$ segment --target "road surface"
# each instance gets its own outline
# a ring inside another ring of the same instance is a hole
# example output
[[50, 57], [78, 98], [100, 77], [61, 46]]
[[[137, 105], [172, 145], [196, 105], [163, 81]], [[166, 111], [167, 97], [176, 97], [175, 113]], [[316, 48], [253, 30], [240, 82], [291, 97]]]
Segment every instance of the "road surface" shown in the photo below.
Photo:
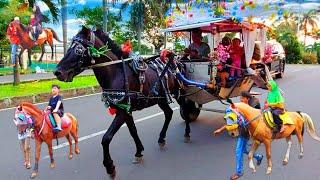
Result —
[[[145, 147], [144, 156], [145, 160], [143, 165], [130, 164], [135, 152], [134, 143], [126, 127], [122, 127], [115, 136], [111, 144], [111, 153], [118, 172], [117, 179], [122, 180], [218, 180], [227, 180], [234, 171], [234, 151], [235, 140], [226, 134], [216, 137], [211, 136], [212, 131], [224, 124], [223, 115], [209, 112], [201, 112], [197, 122], [191, 124], [192, 143], [188, 144], [183, 143], [184, 123], [180, 116], [177, 104], [170, 104], [175, 110], [167, 135], [167, 147], [166, 151], [160, 151], [157, 143], [158, 135], [163, 124], [164, 117], [159, 108], [156, 106], [134, 113], [138, 132]], [[56, 179], [65, 180], [98, 180], [109, 179], [102, 164], [102, 153], [101, 138], [113, 118], [107, 114], [99, 95], [93, 95], [64, 101], [66, 111], [71, 112], [79, 119], [80, 128], [79, 133], [81, 138], [80, 147], [82, 153], [71, 160], [67, 159], [68, 148], [63, 145], [64, 140], [60, 140], [60, 145], [54, 151], [56, 169], [50, 169], [47, 148], [43, 143], [42, 148], [38, 179], [52, 180]], [[265, 158], [255, 174], [250, 173], [246, 159], [245, 164], [245, 176], [241, 179], [250, 180], [320, 180], [320, 142], [313, 141], [310, 136], [305, 133], [304, 150], [304, 159], [298, 160], [298, 144], [295, 136], [288, 166], [282, 166], [282, 158], [285, 154], [286, 146], [285, 140], [273, 141], [272, 148], [273, 172], [270, 176], [265, 175], [266, 165]], [[285, 93], [287, 108], [291, 110], [300, 110], [309, 114], [315, 122], [316, 130], [320, 130], [319, 90], [320, 66], [290, 65], [286, 70], [285, 78], [276, 81]], [[29, 178], [31, 171], [24, 169], [22, 155], [18, 144], [16, 130], [11, 120], [13, 116], [13, 109], [0, 110], [0, 131], [1, 143], [0, 166], [0, 180], [24, 180]], [[206, 107], [222, 109], [226, 107], [217, 102], [206, 104]], [[266, 91], [254, 89], [263, 93], [261, 99], [265, 99]], [[263, 145], [257, 151], [265, 153]], [[31, 149], [34, 150], [34, 142]], [[34, 156], [32, 152], [32, 163]]]

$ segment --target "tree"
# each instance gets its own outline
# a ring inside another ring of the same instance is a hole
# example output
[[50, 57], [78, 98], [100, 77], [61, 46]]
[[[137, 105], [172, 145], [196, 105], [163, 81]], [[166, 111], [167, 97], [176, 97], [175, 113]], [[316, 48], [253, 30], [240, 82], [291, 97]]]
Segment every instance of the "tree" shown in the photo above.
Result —
[[63, 46], [64, 54], [66, 54], [67, 50], [67, 0], [60, 0], [61, 10], [61, 15], [62, 25], [63, 41]]
[[[53, 2], [51, 1], [53, 0], [38, 0], [39, 1], [43, 2], [49, 9], [50, 13], [52, 17], [52, 21], [55, 22], [57, 22], [59, 17], [59, 10], [57, 5]], [[24, 0], [24, 3], [20, 8], [21, 11], [27, 10], [26, 6], [27, 8], [28, 6], [32, 8], [37, 2], [37, 0], [30, 0]], [[44, 18], [46, 18], [45, 21], [47, 22], [51, 20], [47, 17]], [[18, 0], [21, 2], [23, 2], [23, 0]]]
[[301, 20], [300, 30], [301, 28], [304, 32], [305, 38], [304, 40], [304, 44], [306, 44], [306, 38], [308, 34], [308, 26], [311, 26], [312, 30], [312, 31], [318, 28], [317, 21], [318, 20], [317, 15], [317, 11], [315, 10], [311, 10], [307, 12], [308, 13], [303, 14], [303, 16]]
[[298, 28], [298, 22], [297, 24], [298, 18], [295, 13], [289, 12], [285, 12], [283, 16], [284, 20], [279, 26], [286, 26], [290, 28], [294, 31], [296, 32], [298, 30], [297, 26]]
[[295, 31], [290, 28], [291, 27], [285, 26], [278, 26], [275, 31], [276, 40], [281, 43], [284, 48], [286, 55], [286, 61], [289, 63], [295, 63], [293, 64], [299, 63], [302, 58], [302, 48], [300, 43], [299, 42]]
[[133, 31], [134, 32], [136, 32], [135, 36], [138, 42], [138, 49], [140, 52], [141, 48], [141, 44], [142, 34], [143, 32], [147, 32], [147, 34], [151, 35], [151, 33], [147, 31], [152, 31], [157, 28], [164, 27], [164, 17], [165, 13], [171, 5], [172, 1], [170, 0], [135, 0], [131, 1], [127, 1], [122, 5], [120, 13], [125, 10], [129, 7], [130, 7], [130, 14], [131, 14], [129, 23], [130, 27]]
[[[85, 25], [91, 28], [98, 27], [103, 27], [104, 25], [103, 16], [102, 16], [104, 12], [103, 7], [97, 7], [93, 8], [85, 7], [83, 9], [79, 10], [75, 10], [74, 13], [76, 16], [76, 17], [85, 21]], [[121, 18], [113, 13], [108, 13], [107, 20], [107, 29], [112, 32], [118, 25], [119, 27], [118, 22], [122, 21], [121, 20]]]

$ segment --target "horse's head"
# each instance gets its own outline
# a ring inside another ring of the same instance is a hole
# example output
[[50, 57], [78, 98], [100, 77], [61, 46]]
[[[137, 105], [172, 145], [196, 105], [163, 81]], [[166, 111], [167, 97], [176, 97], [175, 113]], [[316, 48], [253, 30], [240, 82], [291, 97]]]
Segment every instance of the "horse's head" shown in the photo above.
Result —
[[[62, 81], [71, 82], [75, 76], [79, 74], [86, 69], [93, 65], [104, 62], [111, 61], [115, 58], [113, 54], [109, 51], [104, 52], [104, 54], [101, 54], [101, 48], [107, 42], [103, 42], [99, 37], [97, 37], [101, 35], [83, 26], [79, 33], [72, 39], [72, 42], [64, 57], [62, 59], [57, 66], [54, 74], [58, 79]], [[112, 56], [114, 57], [109, 57]]]
[[238, 126], [239, 128], [238, 120], [238, 116], [234, 109], [230, 107], [226, 108], [226, 109], [224, 118], [226, 122], [226, 128], [230, 136], [235, 137], [237, 137], [239, 134]]

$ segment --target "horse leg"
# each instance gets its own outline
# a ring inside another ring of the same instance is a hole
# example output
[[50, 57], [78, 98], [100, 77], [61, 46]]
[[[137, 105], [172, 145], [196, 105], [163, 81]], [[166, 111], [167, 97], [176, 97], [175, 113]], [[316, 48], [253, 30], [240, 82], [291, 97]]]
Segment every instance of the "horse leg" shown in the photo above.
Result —
[[190, 129], [190, 123], [187, 119], [187, 121], [185, 121], [186, 125], [185, 129], [184, 140], [185, 143], [190, 143], [191, 142], [190, 135], [191, 130]]
[[162, 129], [159, 136], [158, 143], [160, 147], [160, 148], [164, 148], [164, 147], [166, 143], [165, 139], [166, 137], [166, 133], [171, 120], [172, 119], [173, 111], [170, 106], [166, 103], [160, 103], [158, 104], [159, 106], [163, 111], [165, 115], [165, 121]]
[[21, 69], [22, 67], [22, 63], [23, 65], [22, 60], [22, 55], [25, 50], [24, 48], [21, 48], [21, 50], [18, 56], [18, 62], [16, 62], [17, 66], [16, 68], [18, 68], [18, 63]]
[[115, 118], [112, 122], [107, 131], [104, 135], [101, 143], [103, 147], [103, 165], [105, 166], [107, 173], [111, 176], [109, 177], [114, 178], [116, 174], [115, 167], [111, 158], [109, 150], [109, 146], [113, 138], [113, 137], [124, 123], [125, 122], [124, 115], [126, 113], [128, 113], [121, 109], [117, 109], [118, 112], [117, 113]]
[[260, 142], [259, 142], [255, 140], [254, 139], [253, 144], [251, 148], [248, 156], [249, 162], [249, 168], [254, 172], [256, 172], [255, 166], [253, 161], [253, 157], [255, 152], [259, 146]]
[[286, 153], [283, 161], [283, 165], [287, 165], [289, 160], [290, 154], [290, 152], [292, 144], [291, 136], [289, 135], [290, 136], [286, 137], [286, 140], [288, 145]]
[[142, 151], [144, 151], [144, 148], [140, 139], [138, 135], [136, 127], [134, 123], [133, 117], [130, 115], [125, 115], [125, 121], [129, 130], [130, 134], [133, 138], [136, 145], [136, 152], [134, 160], [131, 162], [135, 164], [141, 163], [143, 162], [143, 158]]
[[76, 121], [74, 124], [75, 126], [74, 128], [73, 126], [70, 132], [71, 136], [72, 136], [75, 142], [75, 152], [76, 154], [80, 154], [80, 150], [78, 144], [78, 125]]
[[71, 159], [73, 158], [72, 141], [72, 140], [70, 136], [70, 134], [67, 134], [65, 137], [67, 138], [69, 145], [69, 153], [68, 158]]
[[45, 143], [47, 143], [49, 153], [50, 159], [50, 168], [55, 168], [55, 162], [53, 156], [53, 155], [52, 140], [49, 140]]
[[268, 163], [267, 168], [266, 174], [271, 174], [272, 170], [272, 166], [271, 153], [271, 140], [267, 140], [264, 142], [266, 151], [267, 163]]
[[36, 139], [35, 148], [35, 163], [33, 171], [30, 178], [34, 179], [38, 174], [38, 165], [40, 157], [41, 148], [42, 140], [38, 138]]
[[50, 44], [51, 50], [51, 61], [53, 61], [54, 53], [54, 51], [53, 44]]
[[300, 151], [298, 158], [301, 159], [303, 158], [304, 149], [303, 146], [303, 138], [302, 131], [298, 132], [297, 131], [296, 135], [299, 143]]
[[[31, 49], [29, 49], [27, 50], [28, 54], [28, 67], [31, 67], [32, 63], [31, 56]], [[22, 64], [21, 63], [21, 65], [22, 65]]]
[[39, 59], [39, 62], [42, 62], [42, 59], [45, 52], [44, 43], [41, 45], [41, 55]]

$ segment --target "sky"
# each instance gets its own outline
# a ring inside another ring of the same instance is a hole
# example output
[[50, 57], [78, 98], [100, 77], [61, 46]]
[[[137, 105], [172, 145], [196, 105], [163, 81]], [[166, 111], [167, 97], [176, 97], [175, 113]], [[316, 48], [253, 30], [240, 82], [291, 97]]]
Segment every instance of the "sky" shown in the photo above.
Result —
[[[77, 33], [80, 28], [82, 21], [78, 19], [77, 20], [75, 16], [72, 12], [72, 9], [76, 9], [78, 10], [84, 7], [84, 6], [88, 6], [92, 8], [98, 6], [102, 6], [102, 0], [67, 0], [68, 4], [68, 15], [67, 19], [68, 25], [68, 39], [71, 39]], [[290, 10], [293, 11], [299, 12], [301, 7], [303, 13], [303, 11], [307, 11], [316, 7], [320, 7], [320, 0], [286, 0], [286, 3], [285, 8]], [[44, 26], [53, 28], [57, 33], [61, 40], [62, 38], [62, 33], [61, 20], [59, 23], [55, 24], [49, 23], [51, 24], [45, 24]], [[42, 12], [48, 11], [48, 7], [44, 4], [39, 1], [38, 0], [38, 5], [39, 5]], [[118, 8], [110, 6], [109, 9], [112, 12], [117, 12]], [[123, 14], [124, 19], [129, 17], [129, 13], [127, 12]], [[54, 0], [55, 3], [58, 0]], [[297, 3], [300, 2], [302, 3]]]

